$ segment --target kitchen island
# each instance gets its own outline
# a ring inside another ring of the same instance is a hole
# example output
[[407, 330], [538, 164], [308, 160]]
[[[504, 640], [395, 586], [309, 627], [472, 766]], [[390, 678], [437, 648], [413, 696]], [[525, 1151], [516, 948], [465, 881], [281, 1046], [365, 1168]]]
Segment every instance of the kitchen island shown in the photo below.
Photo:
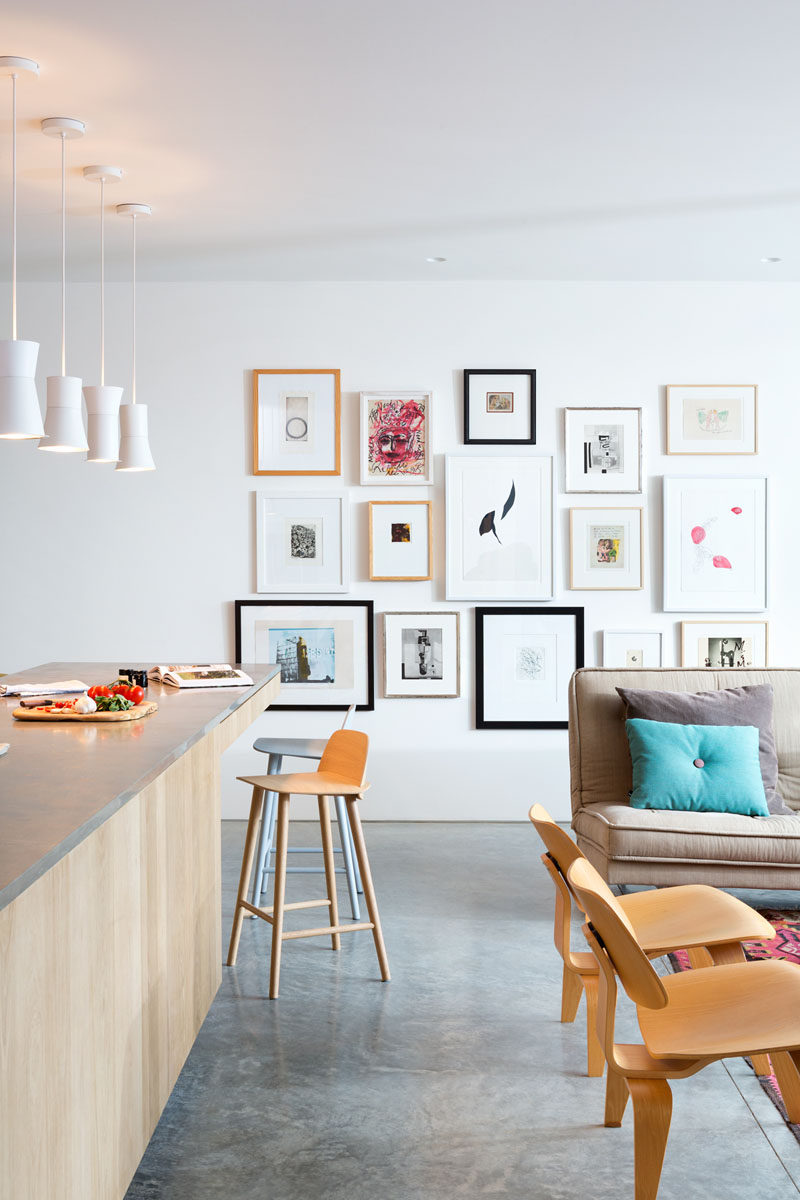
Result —
[[[244, 666], [254, 685], [242, 688], [179, 690], [151, 683], [147, 697], [160, 705], [157, 713], [128, 723], [19, 722], [11, 715], [19, 700], [0, 698], [0, 741], [11, 745], [0, 766], [0, 1200], [117, 1200], [126, 1190], [221, 981], [220, 756], [278, 694], [279, 670], [270, 666]], [[50, 663], [12, 677], [40, 682], [77, 678], [89, 684], [114, 680], [118, 667], [101, 663]]]

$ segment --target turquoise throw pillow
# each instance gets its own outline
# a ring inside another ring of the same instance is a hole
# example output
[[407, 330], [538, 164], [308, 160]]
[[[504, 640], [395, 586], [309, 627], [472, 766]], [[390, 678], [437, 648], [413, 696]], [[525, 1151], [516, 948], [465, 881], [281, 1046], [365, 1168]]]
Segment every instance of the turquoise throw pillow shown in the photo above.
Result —
[[635, 718], [626, 720], [626, 727], [633, 766], [633, 789], [630, 803], [634, 808], [707, 812], [724, 812], [765, 817], [769, 815], [759, 763], [759, 730], [753, 726], [683, 725]]

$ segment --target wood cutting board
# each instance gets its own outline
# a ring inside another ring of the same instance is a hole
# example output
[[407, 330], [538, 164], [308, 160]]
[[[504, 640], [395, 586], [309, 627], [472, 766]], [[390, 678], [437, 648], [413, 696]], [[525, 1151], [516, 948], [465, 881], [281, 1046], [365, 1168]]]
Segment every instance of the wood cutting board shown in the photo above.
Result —
[[86, 714], [81, 714], [66, 710], [57, 710], [50, 712], [40, 712], [35, 710], [18, 707], [12, 713], [13, 717], [20, 720], [49, 721], [107, 722], [119, 722], [136, 720], [147, 716], [157, 711], [159, 705], [154, 701], [144, 701], [138, 705], [127, 710], [115, 712], [97, 712]]

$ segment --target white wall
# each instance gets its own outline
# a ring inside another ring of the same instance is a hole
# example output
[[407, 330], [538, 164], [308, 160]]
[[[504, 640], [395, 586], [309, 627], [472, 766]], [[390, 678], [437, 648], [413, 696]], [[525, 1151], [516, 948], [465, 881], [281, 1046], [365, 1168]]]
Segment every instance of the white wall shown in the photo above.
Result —
[[[351, 492], [354, 556], [351, 595], [375, 600], [376, 611], [458, 606], [463, 611], [461, 700], [382, 700], [379, 664], [376, 709], [357, 721], [372, 737], [372, 792], [364, 815], [389, 819], [523, 819], [530, 801], [539, 799], [561, 818], [569, 809], [566, 732], [478, 732], [474, 730], [472, 605], [447, 603], [444, 594], [444, 453], [485, 453], [461, 445], [460, 370], [464, 367], [536, 367], [538, 387], [538, 444], [533, 453], [555, 453], [557, 466], [556, 603], [586, 606], [586, 663], [599, 662], [602, 628], [660, 628], [666, 632], [666, 665], [679, 662], [678, 614], [660, 615], [660, 480], [661, 474], [769, 474], [771, 485], [771, 625], [773, 665], [800, 662], [795, 595], [800, 582], [796, 546], [800, 356], [800, 285], [586, 284], [495, 283], [426, 284], [157, 284], [140, 286], [138, 399], [151, 405], [152, 445], [159, 469], [154, 475], [118, 475], [110, 468], [38, 452], [34, 444], [0, 442], [1, 514], [0, 669], [8, 672], [51, 659], [231, 660], [233, 653], [233, 599], [255, 596], [254, 491], [277, 483], [250, 475], [250, 367], [341, 367], [343, 395], [343, 485]], [[563, 406], [641, 405], [645, 411], [646, 589], [637, 593], [572, 593], [567, 590], [567, 508], [587, 499], [563, 495]], [[358, 487], [358, 390], [432, 388], [436, 401], [435, 576], [434, 583], [379, 584], [367, 582], [367, 500], [411, 496], [411, 490]], [[663, 457], [663, 385], [669, 382], [757, 382], [760, 386], [760, 457], [739, 459]], [[224, 811], [229, 817], [245, 815], [248, 790], [234, 776], [265, 767], [249, 748], [254, 734], [327, 736], [336, 713], [269, 713], [225, 756]], [[41, 378], [58, 370], [57, 288], [33, 284], [20, 290], [20, 335], [41, 339]], [[70, 292], [72, 351], [67, 368], [96, 383], [96, 289], [82, 284]], [[126, 383], [129, 369], [127, 289], [109, 287], [107, 383]], [[331, 490], [337, 479], [278, 480], [281, 488]]]

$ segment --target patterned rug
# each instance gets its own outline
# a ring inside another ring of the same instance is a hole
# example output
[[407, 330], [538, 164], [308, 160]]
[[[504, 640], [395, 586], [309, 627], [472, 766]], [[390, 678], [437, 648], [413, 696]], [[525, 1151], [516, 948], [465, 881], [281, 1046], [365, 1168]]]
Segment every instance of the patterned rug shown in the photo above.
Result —
[[[760, 909], [761, 914], [774, 926], [777, 935], [771, 941], [745, 944], [744, 948], [747, 959], [752, 961], [770, 958], [780, 958], [800, 965], [800, 910], [787, 911], [768, 909]], [[774, 1075], [758, 1076], [759, 1083], [781, 1114], [788, 1127], [800, 1143], [800, 1125], [789, 1122], [784, 1104]], [[684, 950], [668, 955], [674, 970], [689, 970], [689, 956]]]

